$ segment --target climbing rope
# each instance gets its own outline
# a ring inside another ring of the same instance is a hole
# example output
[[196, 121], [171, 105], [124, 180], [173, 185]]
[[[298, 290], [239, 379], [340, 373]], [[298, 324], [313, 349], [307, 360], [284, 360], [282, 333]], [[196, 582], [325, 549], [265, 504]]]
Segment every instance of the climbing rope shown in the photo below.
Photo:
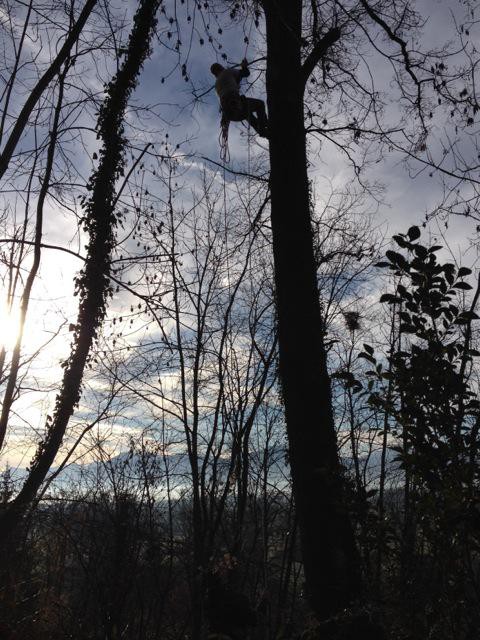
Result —
[[251, 176], [250, 166], [251, 154], [250, 156], [251, 146], [251, 130], [250, 120], [248, 120], [247, 131], [247, 172], [248, 176], [247, 181], [248, 179], [247, 186], [247, 196], [248, 208], [247, 215], [250, 211], [251, 197], [251, 188], [250, 190], [251, 183], [250, 174]]
[[221, 126], [219, 135], [220, 157], [223, 163], [230, 163], [230, 156], [228, 144], [229, 125], [230, 121], [228, 120], [222, 110]]
[[224, 163], [223, 170], [223, 199], [224, 221], [224, 232], [225, 236], [224, 241], [225, 245], [226, 257], [227, 281], [229, 296], [230, 298], [230, 284], [231, 286], [230, 269], [229, 251], [228, 242], [228, 227], [227, 208], [226, 185], [226, 169]]

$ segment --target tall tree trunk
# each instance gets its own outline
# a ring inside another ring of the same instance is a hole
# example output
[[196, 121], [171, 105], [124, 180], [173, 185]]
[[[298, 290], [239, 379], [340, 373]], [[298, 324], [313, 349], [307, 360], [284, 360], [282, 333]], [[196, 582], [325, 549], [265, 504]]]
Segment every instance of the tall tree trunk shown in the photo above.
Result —
[[12, 502], [5, 506], [0, 513], [0, 543], [12, 538], [26, 509], [34, 499], [50, 468], [61, 445], [71, 416], [80, 399], [83, 376], [92, 345], [101, 327], [110, 290], [110, 259], [115, 240], [115, 182], [123, 170], [126, 141], [123, 123], [128, 100], [137, 83], [138, 77], [144, 62], [150, 51], [150, 44], [156, 22], [156, 13], [161, 0], [140, 0], [136, 14], [125, 57], [119, 71], [106, 88], [106, 98], [100, 110], [97, 128], [98, 136], [102, 141], [98, 168], [90, 178], [89, 189], [92, 194], [85, 206], [85, 230], [90, 234], [85, 266], [75, 284], [80, 295], [78, 318], [71, 353], [65, 364], [65, 370], [61, 388], [56, 399], [53, 417], [47, 419], [45, 438], [39, 445], [24, 485]]
[[347, 607], [358, 594], [360, 589], [359, 566], [353, 533], [343, 499], [341, 470], [338, 457], [329, 376], [327, 370], [310, 213], [303, 103], [305, 69], [301, 61], [302, 0], [264, 0], [267, 35], [267, 96], [269, 116], [271, 211], [279, 340], [280, 369], [289, 445], [289, 454], [309, 602], [319, 620], [325, 620]]

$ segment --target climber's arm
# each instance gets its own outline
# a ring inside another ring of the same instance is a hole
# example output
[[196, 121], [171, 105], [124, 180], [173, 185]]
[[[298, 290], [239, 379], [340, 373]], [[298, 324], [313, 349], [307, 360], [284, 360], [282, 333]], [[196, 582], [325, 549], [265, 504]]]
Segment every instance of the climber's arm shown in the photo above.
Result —
[[242, 79], [247, 77], [251, 74], [250, 73], [246, 59], [244, 59], [241, 64], [241, 68], [239, 69], [232, 69], [232, 72], [239, 86]]
[[249, 76], [250, 72], [248, 67], [248, 63], [246, 58], [244, 58], [241, 63], [241, 68], [239, 72], [241, 78], [245, 78]]

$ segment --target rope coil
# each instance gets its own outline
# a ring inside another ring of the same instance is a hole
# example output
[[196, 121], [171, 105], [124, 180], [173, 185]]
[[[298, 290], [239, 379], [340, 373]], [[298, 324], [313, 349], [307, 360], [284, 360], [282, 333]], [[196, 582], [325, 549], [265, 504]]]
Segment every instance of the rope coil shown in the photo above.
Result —
[[230, 156], [228, 144], [229, 124], [230, 122], [222, 112], [220, 135], [219, 133], [220, 156], [221, 160], [225, 163], [230, 163]]

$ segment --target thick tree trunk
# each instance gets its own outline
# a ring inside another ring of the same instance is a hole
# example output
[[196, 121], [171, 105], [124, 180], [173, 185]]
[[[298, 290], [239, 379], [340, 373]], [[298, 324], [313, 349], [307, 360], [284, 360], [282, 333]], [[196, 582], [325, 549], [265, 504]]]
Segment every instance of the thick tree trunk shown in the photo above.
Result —
[[338, 457], [329, 378], [327, 370], [310, 215], [303, 105], [304, 84], [301, 60], [301, 34], [302, 0], [264, 0], [267, 32], [267, 95], [269, 115], [271, 210], [279, 338], [280, 369], [289, 443], [289, 454], [301, 541], [308, 599], [319, 620], [324, 620], [340, 612], [358, 596], [360, 585], [358, 562], [351, 525], [344, 505], [341, 470]]

